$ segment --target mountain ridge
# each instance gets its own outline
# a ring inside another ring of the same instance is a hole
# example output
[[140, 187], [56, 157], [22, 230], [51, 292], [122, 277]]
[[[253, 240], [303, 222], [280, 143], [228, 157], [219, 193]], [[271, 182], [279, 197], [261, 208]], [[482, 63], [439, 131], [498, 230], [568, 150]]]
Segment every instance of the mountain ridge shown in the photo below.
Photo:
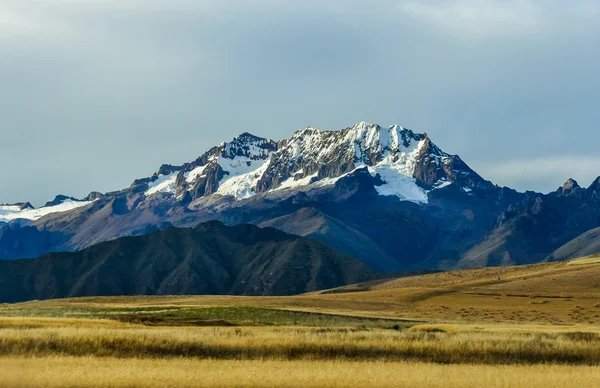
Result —
[[484, 265], [509, 265], [543, 261], [564, 244], [589, 230], [600, 227], [600, 177], [584, 190], [572, 179], [556, 191], [548, 194], [529, 192], [521, 193], [509, 188], [496, 186], [472, 170], [459, 156], [447, 153], [436, 146], [426, 133], [420, 134], [399, 126], [385, 127], [362, 122], [336, 131], [324, 131], [309, 127], [295, 132], [289, 138], [276, 141], [245, 133], [210, 149], [193, 161], [179, 166], [164, 164], [152, 176], [135, 180], [130, 187], [110, 193], [92, 193], [81, 203], [67, 197], [59, 206], [74, 206], [63, 212], [43, 212], [42, 217], [19, 221], [20, 226], [15, 224], [16, 210], [11, 214], [13, 226], [0, 226], [0, 258], [9, 259], [40, 256], [48, 252], [80, 250], [97, 243], [125, 236], [143, 235], [171, 226], [192, 227], [200, 222], [219, 220], [229, 225], [244, 223], [273, 226], [324, 242], [346, 255], [356, 257], [377, 271], [439, 270]]
[[289, 295], [309, 292], [371, 279], [373, 275], [372, 271], [355, 259], [341, 255], [323, 243], [288, 234], [273, 228], [259, 228], [253, 225], [238, 225], [231, 228], [214, 221], [200, 224], [193, 228], [168, 228], [144, 236], [126, 237], [98, 244], [75, 253], [53, 253], [40, 258], [0, 262], [0, 302], [14, 302], [35, 299], [49, 299], [81, 296], [202, 294], [265, 295]]
[[[417, 134], [410, 130], [396, 125], [385, 128], [375, 124], [361, 122], [351, 127], [336, 131], [320, 130], [310, 127], [297, 131], [289, 138], [277, 142], [246, 133], [212, 148], [193, 162], [180, 166], [163, 165], [152, 177], [136, 180], [131, 187], [136, 187], [146, 184], [150, 187], [146, 194], [166, 193], [174, 195], [183, 202], [191, 202], [202, 197], [214, 194], [231, 195], [240, 200], [268, 191], [320, 182], [327, 184], [335, 183], [335, 179], [362, 167], [369, 167], [372, 174], [387, 175], [391, 181], [398, 175], [404, 175], [415, 180], [414, 184], [430, 189], [447, 181], [459, 181], [467, 186], [487, 186], [491, 185], [472, 170], [456, 155], [449, 155], [434, 145], [426, 134]], [[416, 200], [409, 195], [408, 200]], [[402, 193], [387, 191], [398, 195]], [[427, 201], [423, 196], [420, 201]]]

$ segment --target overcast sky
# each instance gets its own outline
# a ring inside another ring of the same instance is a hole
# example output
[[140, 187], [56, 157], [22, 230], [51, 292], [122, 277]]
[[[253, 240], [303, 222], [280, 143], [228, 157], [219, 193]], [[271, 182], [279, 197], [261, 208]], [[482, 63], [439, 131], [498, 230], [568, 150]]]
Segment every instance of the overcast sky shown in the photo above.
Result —
[[58, 193], [81, 197], [92, 191], [110, 191], [128, 186], [136, 178], [151, 175], [163, 163], [177, 164], [196, 159], [205, 150], [244, 131], [276, 139], [288, 137], [293, 131], [310, 125], [321, 129], [341, 129], [363, 120], [384, 125], [398, 124], [427, 134], [446, 152], [458, 154], [475, 170], [495, 183], [523, 190], [552, 191], [571, 176], [588, 186], [600, 170], [600, 1], [518, 0], [366, 0], [0, 0], [0, 202], [32, 201], [38, 206]]

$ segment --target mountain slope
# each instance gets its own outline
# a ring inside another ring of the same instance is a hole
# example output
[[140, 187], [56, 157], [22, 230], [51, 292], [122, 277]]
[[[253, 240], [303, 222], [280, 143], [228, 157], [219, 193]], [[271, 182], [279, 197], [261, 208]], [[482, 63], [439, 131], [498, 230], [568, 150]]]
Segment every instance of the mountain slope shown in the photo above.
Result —
[[393, 264], [395, 260], [368, 236], [356, 229], [316, 208], [305, 207], [291, 214], [280, 217], [261, 223], [260, 227], [273, 227], [289, 233], [304, 236], [321, 241], [343, 254], [352, 255], [363, 258], [363, 263], [378, 271], [391, 272], [396, 268]]
[[594, 228], [584, 233], [555, 250], [546, 260], [549, 261], [561, 261], [593, 255], [600, 254], [600, 228]]
[[225, 226], [217, 221], [198, 225], [192, 229], [170, 228], [144, 236], [128, 237], [95, 245], [77, 253], [54, 253], [38, 259], [0, 262], [0, 301], [5, 302], [83, 296], [124, 295], [221, 294], [250, 295], [288, 295], [308, 292], [369, 279], [373, 273], [357, 260], [341, 255], [322, 243], [287, 234], [272, 228], [261, 228], [251, 225]]

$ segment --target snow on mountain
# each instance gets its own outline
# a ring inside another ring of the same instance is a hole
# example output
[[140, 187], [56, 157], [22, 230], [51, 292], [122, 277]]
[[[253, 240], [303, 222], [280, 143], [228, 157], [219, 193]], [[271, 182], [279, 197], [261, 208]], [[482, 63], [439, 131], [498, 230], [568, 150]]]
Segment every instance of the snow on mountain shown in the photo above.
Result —
[[158, 193], [175, 193], [175, 186], [178, 173], [179, 172], [175, 172], [170, 174], [164, 175], [159, 175], [157, 180], [148, 184], [149, 188], [145, 193], [147, 195], [152, 195]]
[[374, 176], [379, 175], [385, 184], [375, 187], [376, 191], [381, 195], [388, 196], [396, 196], [403, 200], [420, 203], [428, 203], [427, 191], [417, 185], [416, 179], [402, 172], [404, 166], [396, 164], [383, 162], [373, 167], [369, 167], [369, 172]]
[[404, 167], [401, 172], [409, 176], [413, 172], [418, 150], [425, 138], [425, 135], [415, 134], [410, 130], [394, 125], [388, 128], [382, 128], [378, 125], [361, 122], [346, 131], [344, 141], [354, 143], [355, 156], [357, 160], [367, 163], [374, 163], [373, 158], [381, 160], [388, 159], [387, 164], [392, 163]]
[[426, 190], [420, 187], [413, 176], [421, 148], [425, 143], [426, 136], [414, 133], [407, 129], [395, 125], [388, 128], [383, 128], [377, 125], [361, 122], [352, 127], [339, 131], [323, 131], [310, 127], [296, 132], [290, 140], [284, 141], [282, 146], [272, 158], [272, 162], [265, 177], [261, 182], [260, 192], [320, 183], [326, 180], [332, 184], [339, 178], [359, 168], [368, 166], [372, 176], [379, 174], [385, 183], [376, 189], [382, 195], [395, 195], [402, 199], [417, 202], [427, 202]]
[[[404, 200], [421, 203], [428, 203], [427, 191], [418, 185], [416, 180], [413, 176], [422, 146], [425, 144], [425, 135], [419, 135], [396, 125], [383, 129], [378, 126], [362, 122], [356, 125], [346, 136], [354, 142], [355, 160], [365, 163], [373, 162], [373, 155], [375, 155], [375, 165], [369, 167], [369, 172], [374, 176], [379, 175], [385, 184], [376, 187], [377, 192], [381, 195], [396, 196]], [[383, 159], [378, 161], [379, 157]]]
[[293, 189], [306, 186], [311, 184], [318, 180], [318, 172], [311, 175], [307, 176], [303, 178], [296, 178], [302, 175], [302, 171], [299, 171], [291, 177], [286, 180], [280, 184], [277, 188], [270, 190], [275, 191], [289, 189]]
[[10, 205], [2, 205], [4, 206], [0, 206], [0, 221], [4, 221], [7, 222], [20, 217], [13, 217], [16, 215], [22, 212], [20, 206]]
[[193, 183], [197, 178], [202, 177], [206, 166], [200, 166], [195, 168], [191, 171], [187, 173], [186, 180], [187, 183]]
[[380, 195], [393, 195], [405, 200], [425, 204], [428, 200], [428, 192], [459, 181], [461, 187], [470, 189], [484, 181], [456, 156], [447, 154], [434, 145], [426, 134], [419, 134], [397, 125], [384, 128], [378, 125], [361, 122], [351, 127], [339, 131], [321, 130], [310, 127], [295, 132], [291, 138], [277, 142], [245, 133], [208, 151], [194, 162], [186, 164], [179, 170], [151, 178], [145, 193], [149, 196], [158, 193], [170, 193], [176, 195], [179, 200], [188, 201], [215, 194], [243, 199], [262, 193], [313, 185], [329, 185], [358, 168], [368, 167], [370, 173], [381, 178], [383, 185], [375, 187]]
[[47, 215], [54, 213], [64, 212], [89, 205], [93, 201], [77, 201], [69, 199], [57, 205], [51, 206], [46, 206], [36, 209], [28, 207], [23, 209], [19, 206], [15, 205], [4, 205], [0, 206], [0, 222], [9, 222], [21, 219], [35, 221]]
[[225, 142], [220, 145], [221, 151], [220, 153], [223, 158], [232, 159], [239, 157], [245, 157], [252, 160], [263, 160], [268, 158], [271, 152], [275, 150], [277, 146], [277, 144], [271, 140], [266, 138], [262, 138], [245, 132], [228, 143]]
[[237, 199], [243, 199], [248, 198], [256, 194], [256, 184], [269, 166], [270, 161], [267, 153], [265, 156], [266, 160], [253, 160], [246, 157], [235, 157], [231, 159], [220, 157], [217, 162], [226, 174], [219, 182], [219, 187], [216, 193], [223, 195], [229, 195], [233, 196]]

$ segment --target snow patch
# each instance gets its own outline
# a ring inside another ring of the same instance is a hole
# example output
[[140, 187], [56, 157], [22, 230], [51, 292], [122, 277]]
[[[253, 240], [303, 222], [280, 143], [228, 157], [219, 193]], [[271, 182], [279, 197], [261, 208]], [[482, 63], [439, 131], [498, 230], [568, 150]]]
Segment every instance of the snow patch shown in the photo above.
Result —
[[378, 173], [385, 183], [383, 185], [374, 187], [380, 195], [389, 196], [396, 196], [402, 200], [404, 200], [419, 203], [428, 203], [428, 198], [426, 192], [416, 184], [416, 179], [402, 172], [402, 167], [394, 164], [381, 164], [374, 167], [369, 167], [369, 172], [374, 176]]
[[346, 134], [345, 141], [349, 141], [354, 143], [354, 149], [356, 160], [362, 160], [363, 156], [372, 153], [380, 154], [382, 158], [403, 153], [410, 153], [419, 147], [419, 143], [412, 137], [408, 137], [408, 147], [404, 146], [403, 135], [414, 136], [414, 134], [406, 132], [403, 127], [395, 125], [386, 128], [382, 128], [377, 125], [361, 122], [353, 127]]
[[433, 188], [436, 189], [440, 189], [448, 186], [452, 184], [452, 182], [444, 181], [443, 181], [439, 183]]
[[53, 206], [44, 207], [37, 209], [28, 209], [20, 210], [19, 206], [0, 206], [0, 222], [10, 222], [19, 219], [24, 219], [34, 221], [50, 214], [64, 212], [68, 211], [91, 204], [94, 201], [80, 201], [66, 200], [60, 204]]
[[349, 172], [338, 177], [332, 178], [324, 178], [314, 183], [313, 185], [320, 187], [330, 186], [331, 185], [335, 185], [336, 182], [346, 176], [350, 174], [352, 172]]
[[267, 169], [270, 163], [270, 157], [265, 160], [252, 160], [246, 157], [236, 157], [233, 159], [218, 157], [218, 163], [224, 171], [229, 173], [224, 176], [219, 183], [219, 187], [216, 193], [223, 195], [229, 195], [233, 196], [237, 199], [245, 199], [253, 196], [257, 193], [255, 189], [259, 180]]
[[291, 189], [306, 186], [310, 184], [312, 180], [318, 176], [318, 172], [297, 180], [293, 176], [282, 182], [280, 186], [270, 191], [276, 191], [280, 190]]
[[376, 186], [377, 192], [381, 195], [391, 196], [394, 195], [403, 200], [419, 203], [428, 203], [427, 192], [417, 185], [416, 179], [412, 176], [416, 166], [418, 153], [424, 141], [412, 142], [407, 148], [402, 145], [398, 145], [398, 152], [394, 155], [390, 153], [378, 164], [368, 168], [372, 176], [379, 174], [385, 183], [380, 186]]
[[187, 173], [186, 174], [186, 181], [189, 183], [193, 183], [198, 177], [202, 177], [205, 170], [207, 166], [205, 164], [204, 166], [200, 166], [195, 168]]
[[149, 189], [145, 193], [146, 197], [157, 193], [168, 193], [173, 194], [177, 191], [175, 185], [178, 172], [174, 172], [167, 175], [160, 175], [156, 181], [149, 183]]

